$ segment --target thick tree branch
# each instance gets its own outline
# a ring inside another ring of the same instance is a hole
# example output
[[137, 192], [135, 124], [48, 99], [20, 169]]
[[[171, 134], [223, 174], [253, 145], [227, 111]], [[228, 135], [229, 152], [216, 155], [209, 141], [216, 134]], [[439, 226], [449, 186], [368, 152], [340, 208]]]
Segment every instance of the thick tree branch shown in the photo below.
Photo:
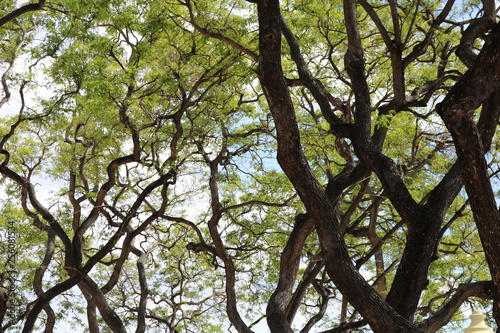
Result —
[[46, 0], [39, 0], [38, 3], [28, 4], [21, 7], [11, 12], [0, 18], [0, 27], [1, 27], [7, 23], [22, 15], [29, 12], [42, 10], [45, 6]]
[[493, 286], [491, 281], [481, 281], [479, 282], [474, 282], [460, 285], [453, 295], [445, 304], [441, 309], [429, 318], [423, 321], [419, 326], [423, 328], [427, 332], [431, 333], [435, 332], [442, 327], [447, 324], [466, 299], [470, 297], [478, 297], [484, 299], [492, 299], [492, 288]]
[[469, 67], [472, 67], [478, 55], [473, 51], [473, 45], [477, 38], [484, 34], [494, 26], [495, 22], [496, 11], [495, 0], [483, 0], [483, 17], [473, 20], [466, 29], [463, 34], [459, 45], [456, 51], [457, 55], [464, 64]]
[[123, 322], [116, 312], [111, 306], [98, 286], [88, 275], [84, 275], [82, 280], [78, 285], [89, 294], [92, 295], [92, 298], [102, 317], [106, 323], [113, 333], [127, 333], [125, 326]]
[[147, 252], [143, 252], [137, 249], [133, 252], [140, 256], [137, 261], [137, 267], [139, 276], [140, 290], [140, 298], [138, 308], [138, 313], [137, 326], [136, 333], [144, 333], [146, 330], [146, 324], [145, 317], [146, 319], [147, 301], [148, 295], [149, 293], [145, 269], [145, 265], [147, 258]]
[[[269, 320], [281, 322], [282, 327], [292, 323], [299, 306], [307, 290], [319, 271], [324, 266], [324, 262], [319, 266], [316, 262], [314, 272], [306, 276], [292, 295], [292, 289], [295, 281], [299, 266], [304, 244], [307, 238], [314, 229], [314, 221], [309, 213], [296, 216], [296, 222], [281, 256], [280, 265], [280, 273], [277, 287], [270, 299], [268, 305], [266, 312]], [[333, 206], [337, 204], [338, 199], [343, 191], [348, 187], [366, 177], [368, 172], [359, 164], [354, 167], [348, 165], [344, 170], [329, 181], [326, 189], [326, 193]]]
[[[500, 232], [500, 213], [497, 208], [495, 195], [489, 178], [484, 146], [479, 131], [473, 118], [475, 110], [489, 97], [493, 94], [499, 101], [500, 69], [500, 24], [497, 24], [490, 33], [475, 63], [454, 86], [444, 100], [437, 107], [437, 111], [452, 135], [471, 207], [488, 263], [493, 281], [493, 290], [494, 300], [493, 305], [495, 321], [500, 325], [500, 254], [497, 249]], [[495, 112], [495, 108], [483, 109], [483, 112]]]
[[371, 109], [370, 92], [364, 71], [365, 71], [363, 49], [357, 23], [356, 7], [353, 1], [344, 1], [344, 12], [348, 37], [348, 49], [345, 55], [345, 59], [346, 69], [351, 79], [353, 91], [355, 98], [355, 127], [354, 134], [351, 138], [357, 155], [366, 166], [376, 173], [382, 183], [387, 195], [405, 221], [408, 222], [413, 220], [415, 216], [421, 214], [419, 207], [412, 197], [404, 183], [398, 166], [390, 159], [386, 156], [382, 154], [371, 138]]
[[23, 328], [22, 333], [30, 333], [33, 329], [36, 321], [40, 313], [46, 305], [48, 305], [51, 300], [65, 291], [68, 290], [79, 283], [83, 279], [82, 275], [77, 274], [64, 281], [56, 285], [45, 292], [40, 296], [38, 298], [33, 306], [29, 312], [27, 317]]
[[[47, 232], [48, 237], [45, 255], [40, 266], [36, 269], [33, 281], [33, 288], [37, 296], [40, 297], [43, 295], [42, 282], [43, 277], [52, 259], [54, 253], [55, 245], [55, 236], [52, 230], [50, 228]], [[54, 311], [50, 305], [51, 304], [46, 304], [43, 308], [47, 316], [47, 321], [45, 327], [45, 333], [53, 332], [56, 320]]]
[[[259, 78], [276, 125], [278, 141], [278, 161], [297, 191], [306, 208], [315, 222], [329, 275], [342, 293], [348, 296], [351, 303], [367, 320], [375, 332], [388, 332], [387, 327], [392, 327], [392, 332], [410, 331], [419, 332], [420, 330], [393, 311], [361, 276], [351, 263], [332, 205], [321, 186], [313, 174], [303, 153], [293, 105], [281, 67], [281, 34], [279, 1], [258, 1], [259, 29], [259, 47], [262, 58], [259, 69]], [[358, 116], [360, 135], [370, 137], [369, 98], [359, 105], [364, 109], [356, 112]], [[348, 66], [362, 61], [362, 49], [357, 38], [349, 35], [349, 42], [354, 43], [348, 52]], [[351, 20], [356, 17], [353, 2], [346, 0], [344, 8], [347, 23], [354, 23], [354, 33], [358, 32], [356, 24]], [[271, 331], [290, 332], [289, 325], [282, 325], [278, 322], [268, 321]], [[354, 85], [355, 78], [351, 78]]]
[[[271, 327], [278, 327], [291, 332], [291, 326], [295, 313], [295, 309], [287, 309], [287, 306], [290, 306], [289, 302], [293, 302], [290, 299], [295, 282], [300, 262], [303, 246], [307, 238], [314, 229], [314, 220], [306, 215], [297, 215], [296, 222], [285, 247], [281, 255], [280, 262], [280, 272], [277, 286], [269, 300], [266, 310], [266, 318]], [[293, 296], [298, 298], [298, 295]]]

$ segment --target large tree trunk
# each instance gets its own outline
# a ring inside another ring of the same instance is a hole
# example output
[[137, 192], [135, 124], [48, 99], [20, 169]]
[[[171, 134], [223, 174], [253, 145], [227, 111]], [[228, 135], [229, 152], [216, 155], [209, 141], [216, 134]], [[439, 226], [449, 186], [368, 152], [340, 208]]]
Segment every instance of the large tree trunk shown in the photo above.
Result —
[[[259, 46], [261, 53], [261, 61], [259, 67], [259, 78], [276, 125], [278, 141], [278, 161], [297, 191], [307, 210], [315, 221], [322, 249], [324, 253], [327, 270], [332, 279], [342, 293], [347, 296], [350, 302], [364, 317], [375, 332], [421, 332], [417, 327], [396, 313], [377, 293], [364, 279], [354, 267], [348, 254], [333, 207], [324, 190], [314, 176], [303, 153], [294, 109], [281, 67], [281, 37], [279, 0], [270, 0], [258, 2], [259, 26]], [[271, 325], [273, 332], [287, 332], [281, 330], [282, 324], [275, 327]]]
[[500, 216], [489, 176], [484, 146], [473, 118], [475, 110], [488, 99], [487, 107], [483, 106], [482, 112], [497, 112], [500, 99], [500, 93], [498, 89], [500, 85], [500, 24], [497, 24], [490, 34], [479, 56], [474, 65], [453, 88], [443, 102], [438, 106], [437, 110], [452, 135], [462, 172], [471, 207], [488, 263], [493, 281], [494, 315], [496, 322], [500, 327], [500, 251], [498, 251], [498, 243], [500, 239]]

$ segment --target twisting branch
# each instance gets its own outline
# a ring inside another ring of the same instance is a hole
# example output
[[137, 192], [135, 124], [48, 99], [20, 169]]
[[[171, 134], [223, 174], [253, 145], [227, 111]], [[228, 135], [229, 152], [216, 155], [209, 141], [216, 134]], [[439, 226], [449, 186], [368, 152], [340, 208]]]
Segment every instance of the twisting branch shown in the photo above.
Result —
[[477, 38], [489, 30], [495, 25], [495, 21], [496, 13], [494, 0], [482, 0], [484, 12], [482, 17], [474, 20], [468, 26], [464, 32], [456, 52], [457, 55], [464, 64], [469, 67], [472, 67], [478, 55], [473, 50], [474, 43]]
[[[8, 77], [14, 66], [17, 54], [25, 42], [27, 37], [27, 30], [22, 29], [22, 36], [20, 40], [15, 47], [12, 52], [11, 58], [8, 62], [8, 66], [5, 70], [1, 77], [0, 81], [4, 91], [4, 95], [0, 101], [0, 107], [2, 107], [5, 103], [9, 101], [11, 94], [7, 81]], [[23, 89], [26, 84], [25, 82], [21, 84], [20, 92], [22, 99], [23, 97]], [[24, 99], [23, 99], [21, 109], [24, 108]]]
[[330, 295], [328, 290], [321, 285], [319, 281], [313, 281], [313, 285], [320, 296], [320, 304], [318, 313], [311, 318], [300, 332], [301, 333], [308, 333], [323, 317], [326, 312]]
[[72, 259], [71, 241], [70, 239], [55, 217], [51, 214], [49, 210], [42, 205], [37, 198], [35, 188], [31, 182], [3, 164], [0, 164], [0, 173], [9, 178], [21, 186], [23, 190], [26, 194], [26, 198], [28, 199], [30, 203], [37, 213], [41, 215], [48, 223], [50, 227], [54, 232], [62, 241], [67, 251], [66, 256], [67, 264], [72, 265], [68, 263], [70, 263]]
[[[258, 72], [260, 81], [276, 126], [278, 142], [278, 162], [297, 191], [305, 207], [311, 214], [314, 221], [324, 255], [328, 273], [341, 292], [349, 297], [350, 301], [370, 323], [374, 332], [387, 332], [387, 326], [393, 327], [393, 332], [409, 331], [420, 332], [412, 323], [400, 316], [386, 303], [379, 296], [353, 266], [332, 205], [325, 192], [310, 168], [300, 142], [300, 134], [293, 104], [283, 73], [281, 65], [281, 29], [279, 1], [275, 0], [258, 1], [259, 37], [259, 46], [262, 58]], [[354, 86], [357, 78], [367, 88], [363, 70], [363, 54], [357, 26], [355, 3], [351, 0], [344, 0], [345, 19], [348, 27], [349, 48], [347, 66], [354, 67], [355, 75], [351, 79]], [[362, 136], [363, 143], [370, 141], [371, 117], [369, 90], [357, 91], [357, 106], [362, 108], [355, 111], [360, 123], [354, 136]], [[270, 328], [282, 332], [292, 332], [291, 327], [287, 322], [267, 320]]]
[[226, 309], [229, 318], [231, 322], [240, 333], [252, 333], [252, 331], [244, 321], [239, 312], [237, 306], [237, 299], [235, 286], [236, 284], [236, 269], [233, 260], [226, 250], [222, 238], [217, 228], [223, 213], [223, 208], [220, 199], [218, 183], [219, 167], [227, 157], [227, 142], [224, 141], [220, 151], [216, 157], [212, 160], [204, 151], [200, 142], [196, 142], [205, 162], [209, 165], [210, 171], [209, 185], [211, 200], [211, 204], [212, 214], [208, 222], [208, 226], [211, 237], [213, 241], [216, 255], [223, 261], [226, 275], [225, 283], [227, 300]]
[[310, 285], [313, 283], [317, 276], [324, 266], [324, 261], [317, 258], [322, 255], [319, 253], [313, 257], [313, 258], [309, 263], [306, 269], [303, 277], [292, 297], [288, 305], [287, 310], [287, 320], [291, 323], [293, 323], [294, 318]]
[[73, 287], [77, 284], [83, 279], [82, 275], [77, 274], [62, 282], [56, 285], [45, 292], [38, 298], [34, 304], [32, 309], [29, 312], [25, 324], [23, 328], [22, 333], [31, 333], [33, 330], [36, 321], [40, 313], [45, 306], [48, 305], [51, 300], [57, 296]]
[[[117, 231], [109, 239], [107, 243], [103, 246], [91, 257], [90, 257], [85, 265], [82, 269], [83, 272], [89, 272], [95, 264], [104, 258], [113, 248], [126, 231], [132, 219], [135, 215], [135, 213], [142, 204], [148, 195], [154, 190], [170, 182], [171, 178], [175, 176], [172, 171], [164, 175], [163, 175], [147, 186], [133, 204], [126, 218], [120, 225]], [[128, 237], [132, 238], [136, 236], [148, 226], [155, 219], [161, 215], [161, 212], [153, 212], [141, 226], [128, 234]]]
[[76, 266], [80, 266], [82, 262], [83, 237], [86, 230], [94, 223], [103, 207], [104, 200], [107, 193], [116, 183], [116, 172], [119, 166], [135, 161], [135, 160], [133, 155], [128, 155], [116, 159], [110, 162], [107, 167], [108, 180], [103, 184], [98, 194], [98, 196], [93, 208], [87, 217], [76, 231], [73, 240], [73, 253]]
[[[448, 0], [440, 13], [437, 18], [433, 21], [431, 26], [428, 30], [422, 41], [417, 44], [413, 49], [403, 60], [403, 67], [405, 68], [416, 59], [421, 55], [425, 54], [425, 53], [431, 42], [437, 28], [441, 23], [443, 23], [451, 10], [456, 0]], [[410, 34], [408, 34], [407, 39], [410, 39]], [[418, 10], [418, 6], [416, 6], [416, 10]], [[412, 23], [411, 27], [414, 25]]]
[[[46, 250], [45, 255], [40, 266], [36, 269], [35, 274], [33, 281], [33, 288], [37, 297], [41, 297], [43, 295], [42, 282], [43, 276], [49, 265], [54, 253], [55, 245], [55, 236], [53, 231], [50, 228], [47, 232], [48, 237]], [[42, 307], [47, 316], [45, 332], [52, 332], [54, 328], [56, 319], [54, 311], [49, 303]]]
[[314, 79], [307, 67], [300, 50], [300, 47], [293, 33], [288, 26], [282, 15], [280, 16], [282, 32], [290, 47], [291, 56], [296, 64], [300, 79], [312, 94], [315, 100], [319, 105], [322, 112], [323, 116], [330, 126], [330, 130], [337, 136], [342, 137], [350, 137], [352, 128], [352, 125], [348, 124], [335, 115], [330, 105], [331, 101], [335, 107], [345, 113], [347, 108], [347, 106], [338, 99], [330, 95], [325, 87], [320, 80]]

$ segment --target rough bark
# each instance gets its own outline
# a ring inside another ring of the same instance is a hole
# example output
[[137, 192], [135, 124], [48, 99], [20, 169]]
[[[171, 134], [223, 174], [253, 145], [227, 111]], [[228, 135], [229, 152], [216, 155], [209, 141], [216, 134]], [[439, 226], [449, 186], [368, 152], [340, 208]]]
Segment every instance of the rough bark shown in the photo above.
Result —
[[[314, 221], [309, 214], [304, 214], [296, 217], [296, 223], [293, 230], [290, 235], [281, 257], [280, 266], [280, 273], [277, 287], [270, 299], [266, 311], [268, 322], [272, 323], [279, 322], [279, 327], [289, 327], [293, 321], [295, 314], [306, 291], [316, 276], [324, 265], [324, 263], [316, 263], [312, 273], [304, 280], [300, 284], [292, 295], [292, 289], [295, 283], [304, 244], [307, 238], [314, 229]], [[347, 167], [340, 173], [329, 181], [326, 190], [326, 194], [334, 206], [338, 198], [344, 189], [366, 177], [368, 173], [362, 165], [359, 164], [354, 167]]]
[[496, 205], [495, 196], [489, 178], [484, 146], [480, 136], [478, 127], [473, 118], [476, 109], [491, 96], [496, 99], [496, 103], [489, 103], [490, 108], [483, 108], [482, 112], [495, 112], [499, 101], [500, 69], [500, 24], [497, 24], [488, 36], [485, 44], [471, 69], [460, 79], [443, 101], [438, 105], [437, 110], [452, 135], [471, 207], [488, 263], [493, 281], [493, 305], [495, 321], [500, 325], [500, 253], [497, 249], [500, 236], [500, 214]]
[[[258, 71], [260, 80], [269, 106], [276, 125], [278, 142], [278, 161], [297, 191], [306, 208], [315, 220], [317, 230], [325, 257], [326, 266], [329, 274], [342, 293], [348, 296], [351, 303], [366, 319], [375, 332], [420, 332], [418, 328], [397, 314], [389, 306], [363, 278], [351, 263], [332, 205], [321, 186], [310, 169], [301, 148], [300, 138], [293, 106], [281, 68], [281, 35], [279, 2], [275, 0], [258, 2], [259, 28], [259, 48], [261, 52], [261, 60]], [[286, 332], [287, 327], [282, 327], [274, 323], [270, 323], [271, 332]]]

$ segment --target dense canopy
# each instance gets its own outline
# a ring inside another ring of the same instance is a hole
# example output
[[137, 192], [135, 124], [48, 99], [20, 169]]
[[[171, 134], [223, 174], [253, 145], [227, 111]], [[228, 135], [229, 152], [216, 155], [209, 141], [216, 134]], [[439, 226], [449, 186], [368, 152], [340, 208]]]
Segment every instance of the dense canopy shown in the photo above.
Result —
[[25, 1], [1, 0], [0, 13], [0, 332], [302, 332], [458, 332], [468, 325], [467, 315], [475, 308], [487, 313], [491, 327], [500, 327], [500, 171], [497, 129], [500, 115], [500, 28], [495, 1], [363, 0], [125, 0], [55, 0]]

